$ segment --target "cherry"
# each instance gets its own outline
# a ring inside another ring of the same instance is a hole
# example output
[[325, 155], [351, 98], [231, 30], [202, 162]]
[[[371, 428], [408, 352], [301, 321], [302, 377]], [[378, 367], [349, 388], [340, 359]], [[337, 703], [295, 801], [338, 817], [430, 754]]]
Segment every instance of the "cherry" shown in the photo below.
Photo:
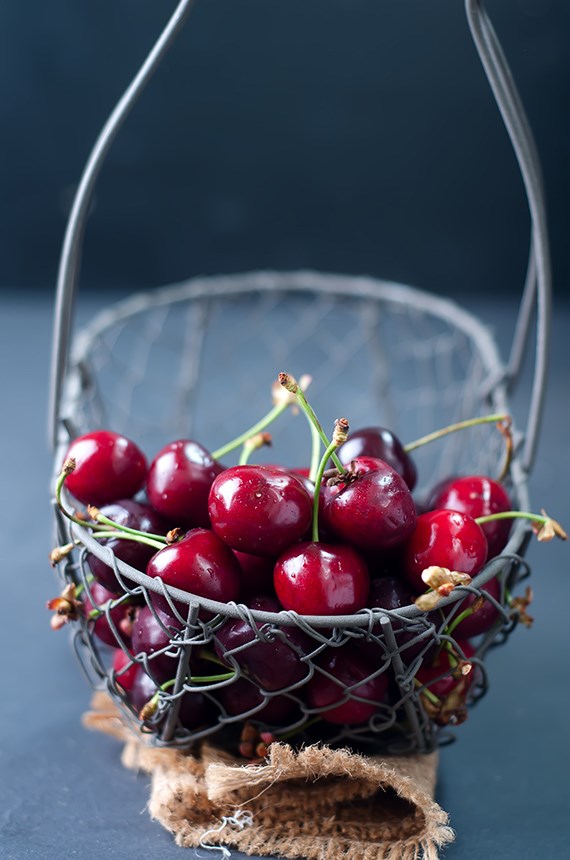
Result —
[[[220, 658], [232, 665], [225, 655], [227, 651], [240, 648], [233, 658], [260, 687], [268, 691], [273, 691], [285, 688], [302, 680], [309, 672], [308, 666], [299, 659], [303, 653], [312, 651], [311, 642], [308, 636], [295, 628], [285, 627], [272, 633], [266, 624], [261, 627], [264, 637], [263, 641], [259, 639], [249, 623], [240, 619], [227, 621], [216, 633], [215, 649]], [[278, 612], [280, 608], [276, 601], [266, 597], [258, 597], [250, 602], [250, 609], [271, 612]]]
[[134, 684], [139, 669], [139, 665], [133, 661], [133, 657], [128, 655], [120, 648], [116, 648], [113, 658], [112, 667], [115, 684], [121, 688], [127, 693], [131, 691]]
[[273, 589], [273, 571], [275, 560], [268, 557], [256, 556], [236, 550], [233, 551], [237, 559], [241, 569], [243, 586], [242, 595], [244, 599], [248, 597], [253, 597], [260, 594], [269, 594]]
[[402, 567], [403, 574], [414, 591], [421, 593], [426, 592], [426, 585], [422, 579], [422, 571], [431, 566], [438, 566], [474, 576], [483, 566], [487, 558], [487, 542], [483, 530], [469, 515], [447, 510], [436, 510], [420, 515], [417, 519], [416, 527], [403, 552]]
[[[175, 676], [178, 663], [178, 656], [175, 645], [171, 646], [171, 640], [176, 636], [180, 629], [180, 623], [161, 608], [153, 605], [153, 610], [146, 606], [138, 610], [133, 626], [132, 635], [132, 650], [135, 655], [145, 653], [149, 658], [149, 670], [156, 679], [165, 681]], [[170, 647], [172, 654], [156, 653]]]
[[417, 470], [412, 458], [408, 455], [399, 439], [388, 429], [381, 427], [368, 427], [351, 432], [349, 439], [339, 448], [337, 453], [343, 465], [349, 465], [352, 460], [363, 456], [377, 458], [389, 464], [405, 481], [409, 489], [413, 490], [417, 481]]
[[[333, 677], [331, 679], [317, 670], [306, 686], [307, 698], [310, 708], [325, 709], [318, 714], [323, 720], [336, 724], [359, 724], [367, 722], [377, 711], [388, 690], [389, 682], [386, 671], [374, 678], [370, 678], [377, 667], [365, 661], [357, 646], [350, 644], [328, 652], [316, 665]], [[357, 696], [368, 701], [359, 701], [353, 698], [343, 701], [346, 696], [345, 688], [358, 684], [351, 691], [350, 696]]]
[[[209, 529], [197, 528], [189, 531], [184, 538], [159, 550], [148, 563], [146, 573], [152, 577], [159, 577], [165, 584], [204, 598], [222, 602], [236, 601], [240, 593], [241, 585], [240, 566], [235, 556], [226, 544]], [[164, 598], [153, 594], [153, 605], [164, 605]], [[174, 603], [183, 616], [187, 611], [187, 605]]]
[[[124, 499], [103, 507], [100, 512], [118, 524], [143, 532], [158, 534], [166, 534], [168, 526], [156, 513], [151, 507], [130, 499]], [[144, 571], [148, 562], [156, 550], [148, 545], [131, 540], [117, 538], [101, 539], [101, 544], [111, 547], [116, 558], [134, 567], [139, 570]], [[122, 590], [112, 568], [88, 552], [86, 559], [90, 569], [96, 579], [111, 591], [118, 592]]]
[[105, 430], [98, 430], [76, 438], [69, 447], [64, 462], [72, 458], [75, 462], [75, 468], [66, 478], [65, 484], [72, 495], [81, 502], [98, 506], [105, 505], [120, 499], [131, 497], [141, 489], [146, 478], [147, 464], [144, 455], [136, 444], [120, 434]]
[[314, 541], [301, 543], [285, 551], [277, 560], [274, 571], [274, 588], [280, 602], [285, 609], [306, 615], [334, 615], [351, 614], [363, 608], [366, 604], [369, 586], [369, 578], [366, 564], [352, 547]]
[[229, 716], [239, 716], [247, 713], [255, 708], [260, 708], [255, 713], [251, 715], [251, 719], [262, 721], [269, 724], [281, 725], [288, 721], [298, 708], [298, 702], [286, 695], [275, 695], [268, 699], [264, 707], [259, 707], [264, 701], [264, 697], [258, 687], [244, 678], [238, 678], [232, 684], [219, 688], [216, 692], [216, 696]]
[[106, 644], [114, 647], [118, 646], [118, 636], [126, 647], [130, 646], [135, 611], [134, 600], [130, 598], [111, 609], [109, 614], [112, 622], [117, 630], [117, 636], [113, 631], [106, 616], [105, 607], [109, 602], [117, 600], [117, 594], [108, 590], [98, 582], [94, 581], [89, 585], [91, 597], [86, 592], [83, 600], [84, 612], [87, 618], [93, 612], [102, 611], [102, 614], [93, 620], [93, 633]]
[[154, 509], [160, 514], [180, 526], [209, 526], [208, 507], [208, 495], [213, 481], [223, 470], [223, 466], [217, 462], [203, 446], [192, 440], [179, 440], [166, 445], [156, 456], [150, 465], [146, 485], [147, 496]]
[[340, 484], [338, 492], [329, 498], [325, 508], [326, 527], [338, 538], [363, 550], [387, 550], [403, 544], [411, 535], [415, 527], [416, 517], [415, 505], [411, 493], [404, 480], [391, 466], [379, 459], [367, 457], [353, 459], [350, 467], [348, 479]]
[[[456, 478], [447, 482], [433, 498], [433, 507], [453, 510], [468, 514], [475, 519], [479, 517], [512, 510], [511, 500], [503, 486], [493, 479], [483, 476], [467, 476]], [[498, 556], [508, 541], [511, 525], [511, 520], [497, 520], [493, 522], [486, 523], [481, 526], [487, 538], [489, 558]]]
[[[471, 614], [466, 617], [453, 627], [453, 634], [454, 638], [467, 639], [482, 634], [491, 628], [499, 618], [500, 612], [491, 601], [486, 599], [482, 605]], [[501, 589], [499, 581], [494, 577], [481, 587], [482, 591], [487, 593], [500, 603]], [[469, 593], [461, 603], [451, 623], [476, 602], [477, 596]]]
[[209, 511], [213, 532], [235, 550], [262, 556], [276, 556], [289, 546], [302, 538], [311, 524], [312, 508], [312, 499], [299, 478], [279, 469], [250, 465], [243, 465], [227, 469], [216, 478], [211, 487], [209, 498]]

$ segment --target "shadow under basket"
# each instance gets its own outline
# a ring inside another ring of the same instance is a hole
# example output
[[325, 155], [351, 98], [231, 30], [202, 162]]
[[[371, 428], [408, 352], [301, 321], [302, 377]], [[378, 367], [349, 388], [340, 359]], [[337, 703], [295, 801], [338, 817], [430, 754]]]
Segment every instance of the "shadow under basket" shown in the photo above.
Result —
[[[73, 643], [86, 674], [95, 687], [106, 691], [152, 744], [187, 745], [214, 733], [216, 743], [255, 754], [272, 737], [296, 743], [320, 741], [393, 754], [431, 751], [488, 689], [484, 658], [489, 648], [505, 641], [518, 620], [509, 603], [516, 585], [528, 572], [523, 556], [530, 528], [517, 522], [502, 555], [489, 561], [469, 586], [458, 587], [429, 614], [412, 605], [390, 611], [371, 607], [351, 616], [300, 616], [292, 612], [264, 612], [236, 603], [222, 604], [174, 589], [121, 561], [86, 528], [69, 523], [55, 506], [60, 543], [78, 542], [59, 567], [62, 578], [79, 586], [96, 611], [73, 622]], [[266, 413], [272, 384], [280, 371], [311, 375], [310, 400], [324, 428], [342, 413], [354, 428], [382, 424], [407, 442], [445, 425], [480, 415], [509, 412], [503, 368], [493, 339], [480, 321], [450, 302], [408, 287], [367, 278], [317, 274], [264, 272], [196, 280], [131, 298], [103, 312], [76, 338], [61, 402], [56, 469], [60, 468], [71, 438], [102, 427], [127, 435], [151, 457], [170, 440], [193, 438], [212, 451]], [[417, 450], [418, 501], [442, 478], [459, 474], [498, 475], [504, 460], [504, 440], [492, 424], [452, 434]], [[258, 457], [293, 468], [305, 466], [310, 456], [310, 437], [304, 417], [287, 412], [272, 426], [273, 448]], [[470, 642], [454, 639], [453, 622], [474, 593], [493, 604], [497, 614], [490, 630]], [[162, 629], [155, 650], [135, 654], [122, 620], [147, 606]], [[440, 661], [442, 675], [456, 678], [451, 706], [438, 714], [430, 688], [440, 677], [422, 675], [422, 665], [450, 652], [453, 658]], [[89, 564], [92, 555], [112, 567], [119, 595], [111, 604], [97, 605]], [[338, 685], [337, 718], [333, 721], [305, 695], [318, 675]], [[528, 510], [526, 479], [516, 435], [508, 488], [514, 504]], [[341, 681], [330, 673], [331, 656], [363, 655], [352, 674]], [[135, 672], [146, 677], [147, 700], [140, 720], [141, 700], [126, 692]], [[238, 620], [250, 632], [229, 651], [223, 629]], [[359, 703], [357, 722], [343, 723], [343, 703]], [[100, 608], [115, 648], [97, 634]], [[482, 587], [492, 579], [498, 582], [497, 598]], [[64, 488], [65, 506], [74, 507]], [[466, 663], [472, 670], [459, 677]]]

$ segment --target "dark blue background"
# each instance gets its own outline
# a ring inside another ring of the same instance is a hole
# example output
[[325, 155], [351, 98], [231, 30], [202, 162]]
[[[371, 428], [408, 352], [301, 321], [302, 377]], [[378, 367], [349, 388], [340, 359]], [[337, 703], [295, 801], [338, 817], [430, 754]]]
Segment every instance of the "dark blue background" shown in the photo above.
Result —
[[[271, 267], [288, 269], [302, 267], [380, 275], [444, 293], [519, 290], [526, 266], [528, 217], [516, 165], [469, 36], [462, 3], [457, 0], [197, 0], [189, 24], [117, 140], [101, 177], [86, 242], [83, 283], [102, 288], [150, 286], [197, 274]], [[89, 149], [109, 111], [139, 65], [176, 3], [162, 0], [53, 0], [49, 3], [0, 3], [0, 286], [52, 286], [69, 202]], [[570, 5], [562, 0], [489, 0], [488, 7], [511, 62], [542, 153], [549, 201], [556, 289], [564, 290], [570, 267], [565, 251], [569, 170], [567, 149]]]

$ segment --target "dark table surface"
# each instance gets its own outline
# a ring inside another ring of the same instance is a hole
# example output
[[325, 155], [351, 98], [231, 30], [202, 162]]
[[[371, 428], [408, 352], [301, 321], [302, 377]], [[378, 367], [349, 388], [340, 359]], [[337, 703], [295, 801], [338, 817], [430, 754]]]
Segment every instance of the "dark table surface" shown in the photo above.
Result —
[[[148, 778], [123, 769], [119, 760], [120, 746], [116, 741], [84, 730], [79, 722], [91, 695], [70, 652], [66, 635], [51, 632], [45, 602], [56, 593], [54, 576], [47, 561], [53, 533], [48, 493], [51, 461], [44, 434], [53, 299], [48, 292], [13, 290], [2, 295], [0, 325], [3, 408], [2, 481], [2, 573], [4, 584], [0, 633], [6, 660], [3, 673], [0, 744], [0, 856], [5, 860], [80, 856], [86, 858], [159, 856], [163, 859], [199, 855], [176, 847], [169, 833], [150, 820], [145, 808], [148, 797]], [[532, 544], [527, 555], [533, 569], [533, 629], [518, 628], [507, 646], [490, 654], [491, 691], [458, 731], [458, 742], [442, 750], [436, 800], [448, 811], [458, 838], [444, 853], [446, 860], [560, 858], [569, 857], [570, 793], [568, 788], [570, 688], [568, 663], [569, 547], [558, 541], [547, 545]], [[558, 305], [554, 313], [550, 381], [537, 461], [529, 486], [534, 507], [545, 506], [566, 525], [570, 524], [568, 443], [570, 423], [568, 368], [570, 356], [570, 306]], [[472, 297], [463, 302], [492, 327], [504, 353], [515, 317], [515, 302]], [[85, 319], [109, 298], [89, 293], [80, 300], [79, 319]], [[529, 393], [526, 376], [515, 405], [523, 406]]]

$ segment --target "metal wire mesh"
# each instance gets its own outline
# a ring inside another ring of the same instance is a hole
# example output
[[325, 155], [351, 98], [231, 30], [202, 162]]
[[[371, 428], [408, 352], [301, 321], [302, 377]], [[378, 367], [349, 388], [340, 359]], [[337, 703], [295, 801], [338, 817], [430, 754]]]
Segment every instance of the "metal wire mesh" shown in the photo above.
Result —
[[[488, 379], [501, 377], [496, 348], [482, 324], [451, 304], [395, 284], [306, 273], [290, 274], [265, 273], [193, 282], [139, 297], [102, 314], [79, 339], [63, 412], [76, 435], [104, 426], [114, 428], [141, 443], [149, 457], [172, 438], [195, 438], [213, 449], [266, 411], [271, 383], [280, 369], [312, 373], [311, 399], [325, 424], [341, 412], [350, 416], [352, 427], [386, 423], [407, 440], [457, 420], [507, 408], [502, 383], [488, 390]], [[102, 610], [113, 644], [127, 659], [118, 676], [111, 665], [112, 654], [99, 637], [96, 618], [81, 619], [75, 634], [75, 648], [93, 684], [108, 690], [135, 722], [140, 705], [121, 689], [121, 676], [138, 664], [151, 679], [148, 700], [158, 691], [158, 708], [141, 723], [157, 743], [189, 743], [216, 732], [224, 742], [235, 744], [246, 720], [279, 737], [337, 742], [402, 752], [432, 750], [440, 733], [429, 714], [429, 687], [455, 668], [443, 664], [439, 676], [422, 682], [422, 663], [451, 646], [460, 659], [468, 659], [449, 628], [468, 594], [483, 595], [498, 611], [494, 628], [476, 642], [468, 696], [470, 704], [481, 697], [488, 686], [482, 657], [493, 642], [503, 641], [515, 624], [504, 595], [526, 571], [520, 557], [526, 533], [516, 530], [502, 558], [492, 561], [469, 587], [457, 590], [436, 613], [424, 614], [412, 606], [397, 610], [368, 609], [352, 617], [303, 618], [293, 613], [259, 612], [243, 604], [219, 604], [176, 591], [119, 561], [83, 529], [60, 520], [61, 540], [78, 539], [85, 546], [78, 559], [68, 560], [63, 574], [82, 588], [94, 610]], [[502, 437], [494, 428], [477, 427], [429, 446], [417, 461], [424, 491], [444, 476], [455, 473], [496, 474], [504, 456]], [[302, 417], [287, 416], [275, 427], [272, 458], [293, 466], [304, 465], [309, 455], [309, 435]], [[338, 687], [337, 708], [350, 701], [363, 703], [365, 719], [339, 724], [322, 717], [325, 707], [312, 705], [306, 694], [319, 675]], [[116, 613], [137, 613], [146, 606], [165, 636], [160, 648], [134, 653]], [[99, 606], [92, 592], [88, 551], [112, 566], [122, 595], [110, 605]], [[366, 651], [366, 673], [339, 680], [330, 670], [331, 654], [347, 655]], [[295, 670], [288, 681], [271, 683], [272, 672], [251, 667], [293, 659]], [[235, 648], [226, 648], [223, 628], [242, 623], [248, 626]], [[513, 497], [524, 497], [526, 490], [515, 459]], [[481, 588], [494, 576], [501, 583], [498, 599]], [[383, 674], [389, 679], [375, 700], [374, 681]], [[158, 608], [167, 609], [171, 620], [166, 623]]]

